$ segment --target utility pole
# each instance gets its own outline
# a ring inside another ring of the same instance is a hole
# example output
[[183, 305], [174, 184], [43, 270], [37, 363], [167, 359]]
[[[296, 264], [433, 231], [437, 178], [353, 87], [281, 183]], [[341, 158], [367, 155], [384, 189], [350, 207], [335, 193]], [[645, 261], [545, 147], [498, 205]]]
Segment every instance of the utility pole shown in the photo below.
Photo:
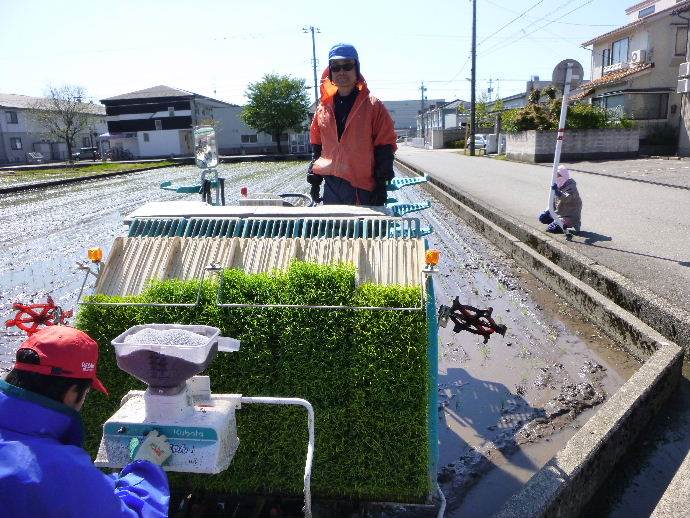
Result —
[[[678, 155], [682, 156], [686, 156], [690, 154], [690, 124], [689, 93], [681, 93], [680, 108], [679, 133], [677, 148]], [[687, 12], [690, 8], [686, 7], [672, 11], [671, 15], [676, 16], [684, 20], [688, 29], [686, 43], [686, 49], [685, 62], [690, 61], [690, 19], [682, 14]], [[679, 69], [679, 77], [682, 76]]]
[[493, 89], [492, 84], [493, 86], [493, 81], [490, 77], [489, 81], [489, 85], [487, 91], [488, 97], [488, 101], [491, 102], [492, 100], [492, 95]]
[[426, 98], [425, 93], [427, 89], [424, 85], [423, 80], [420, 87], [421, 95], [421, 137], [424, 138], [425, 136], [425, 118], [424, 114], [425, 108], [425, 100]]
[[320, 33], [319, 28], [313, 26], [303, 27], [303, 32], [307, 33], [311, 32], [313, 59], [312, 57], [313, 71], [314, 85], [315, 105], [318, 106], [319, 99], [318, 90], [319, 86], [317, 80], [317, 63], [315, 47], [315, 33]]
[[476, 121], [476, 0], [472, 0], [472, 45], [471, 58], [472, 62], [471, 79], [471, 109], [470, 120], [470, 156], [475, 156], [475, 143]]

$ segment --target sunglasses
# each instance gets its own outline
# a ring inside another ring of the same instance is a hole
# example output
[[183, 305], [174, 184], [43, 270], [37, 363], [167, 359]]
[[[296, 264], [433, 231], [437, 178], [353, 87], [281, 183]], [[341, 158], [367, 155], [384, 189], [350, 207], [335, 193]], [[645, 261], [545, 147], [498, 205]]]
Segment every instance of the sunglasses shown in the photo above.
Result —
[[355, 67], [355, 63], [345, 63], [347, 64], [337, 65], [330, 65], [330, 70], [332, 73], [336, 73], [341, 71], [342, 70], [349, 72], [350, 71]]

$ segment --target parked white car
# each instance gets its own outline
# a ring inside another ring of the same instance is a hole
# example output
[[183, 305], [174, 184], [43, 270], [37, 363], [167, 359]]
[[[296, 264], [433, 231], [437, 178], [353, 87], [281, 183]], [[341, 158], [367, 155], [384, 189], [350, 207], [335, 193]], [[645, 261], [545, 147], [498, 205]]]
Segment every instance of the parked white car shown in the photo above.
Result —
[[[485, 135], [481, 134], [476, 134], [475, 137], [475, 149], [485, 149], [487, 144], [487, 140]], [[472, 141], [472, 137], [471, 136], [468, 140], [466, 147], [469, 149], [471, 141]]]

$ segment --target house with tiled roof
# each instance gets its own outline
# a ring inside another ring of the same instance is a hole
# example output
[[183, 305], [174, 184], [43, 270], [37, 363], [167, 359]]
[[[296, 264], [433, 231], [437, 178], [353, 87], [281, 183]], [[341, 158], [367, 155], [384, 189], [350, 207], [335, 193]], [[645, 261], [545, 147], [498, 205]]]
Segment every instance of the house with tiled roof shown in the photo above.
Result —
[[[51, 106], [46, 98], [15, 94], [6, 94], [0, 93], [0, 164], [11, 163], [24, 163], [30, 160], [30, 156], [40, 156], [42, 161], [63, 161], [68, 159], [66, 143], [57, 141], [48, 135], [46, 129], [41, 127], [31, 115], [31, 110], [39, 106], [44, 108]], [[103, 106], [95, 103], [79, 103], [80, 111], [88, 116], [89, 123], [82, 133], [76, 136], [73, 151], [78, 151], [80, 147], [95, 147], [97, 142], [97, 136], [105, 130], [105, 110]]]
[[629, 23], [583, 43], [584, 47], [591, 47], [592, 53], [591, 81], [573, 93], [574, 99], [590, 99], [593, 104], [617, 111], [636, 121], [640, 130], [641, 142], [654, 140], [655, 135], [668, 135], [670, 131], [676, 131], [681, 121], [681, 97], [676, 91], [679, 64], [686, 61], [688, 33], [688, 20], [682, 10], [690, 6], [690, 0], [646, 0], [635, 4], [626, 9]]

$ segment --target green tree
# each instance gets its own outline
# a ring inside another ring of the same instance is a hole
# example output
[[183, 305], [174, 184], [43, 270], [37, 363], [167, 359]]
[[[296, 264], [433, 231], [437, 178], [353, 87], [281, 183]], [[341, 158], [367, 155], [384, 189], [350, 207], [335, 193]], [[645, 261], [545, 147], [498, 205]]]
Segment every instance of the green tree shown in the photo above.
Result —
[[280, 137], [286, 130], [303, 131], [307, 120], [309, 103], [309, 99], [306, 90], [305, 80], [294, 78], [288, 75], [266, 74], [261, 81], [249, 84], [245, 94], [249, 101], [242, 111], [241, 116], [244, 123], [260, 132], [272, 135], [277, 143], [278, 151], [282, 152]]
[[482, 94], [476, 104], [476, 114], [477, 126], [486, 128], [489, 127], [493, 127], [496, 121], [496, 115], [504, 110], [504, 105], [502, 100], [498, 99], [495, 101], [489, 101], [487, 94]]
[[486, 95], [482, 94], [479, 100], [478, 99], [475, 106], [476, 120], [476, 126], [479, 128], [484, 128], [493, 125], [489, 110], [488, 99]]

